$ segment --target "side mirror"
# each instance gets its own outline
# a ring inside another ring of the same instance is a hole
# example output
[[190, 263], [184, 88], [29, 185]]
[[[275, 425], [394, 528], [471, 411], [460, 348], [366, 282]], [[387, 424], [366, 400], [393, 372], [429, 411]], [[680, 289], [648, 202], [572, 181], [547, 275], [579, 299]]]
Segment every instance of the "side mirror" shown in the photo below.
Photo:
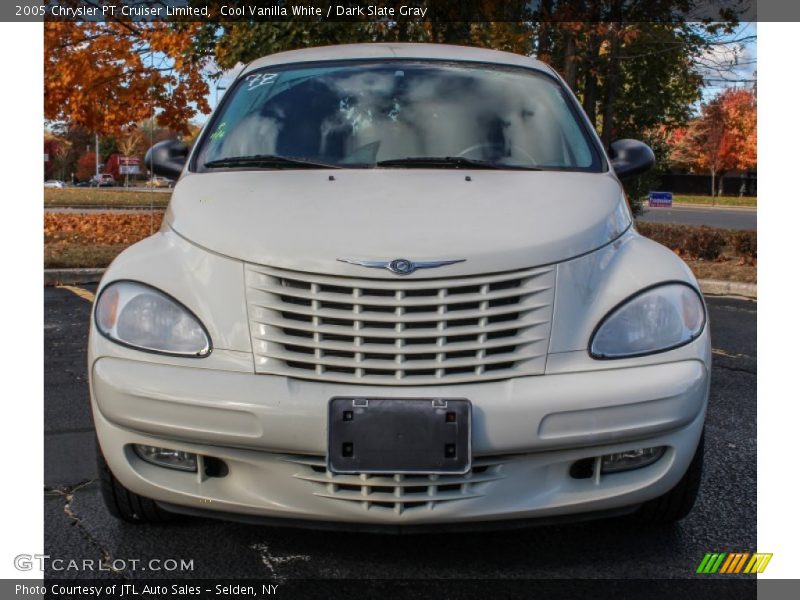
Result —
[[145, 156], [145, 166], [150, 169], [152, 175], [158, 175], [176, 179], [180, 176], [189, 153], [189, 147], [184, 143], [178, 140], [173, 139], [160, 142], [152, 146], [147, 152]]
[[645, 172], [651, 168], [655, 163], [655, 156], [650, 147], [640, 141], [629, 139], [622, 139], [612, 143], [609, 148], [609, 155], [611, 159], [611, 164], [618, 177], [621, 179], [629, 178]]

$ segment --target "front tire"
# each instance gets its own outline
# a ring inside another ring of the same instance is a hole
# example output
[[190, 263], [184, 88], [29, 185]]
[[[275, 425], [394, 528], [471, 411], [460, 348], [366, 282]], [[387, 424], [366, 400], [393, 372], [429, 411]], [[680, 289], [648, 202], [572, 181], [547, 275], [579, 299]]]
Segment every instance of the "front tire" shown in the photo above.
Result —
[[120, 483], [110, 470], [98, 444], [96, 449], [98, 477], [104, 503], [110, 514], [116, 518], [129, 523], [142, 524], [162, 524], [170, 521], [174, 518], [172, 514], [163, 510], [152, 500], [131, 492]]
[[679, 482], [667, 493], [643, 504], [635, 514], [635, 518], [642, 523], [653, 524], [668, 524], [676, 522], [686, 517], [691, 511], [697, 499], [701, 481], [703, 466], [704, 444], [704, 431], [701, 436], [694, 456], [686, 472]]

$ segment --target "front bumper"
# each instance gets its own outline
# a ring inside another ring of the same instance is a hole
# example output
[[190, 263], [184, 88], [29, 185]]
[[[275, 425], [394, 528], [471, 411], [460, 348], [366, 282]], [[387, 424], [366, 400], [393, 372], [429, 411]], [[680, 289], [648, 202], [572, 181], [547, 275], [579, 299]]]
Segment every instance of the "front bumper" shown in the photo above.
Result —
[[[574, 515], [633, 506], [665, 493], [675, 485], [689, 466], [702, 430], [708, 394], [709, 374], [704, 361], [692, 359], [666, 363], [529, 377], [486, 383], [398, 389], [302, 381], [283, 377], [160, 364], [105, 357], [92, 363], [92, 404], [99, 442], [112, 472], [129, 490], [168, 505], [258, 517], [380, 525], [433, 525]], [[325, 470], [327, 401], [334, 396], [468, 397], [473, 407], [473, 471], [466, 476], [386, 476], [332, 475]], [[167, 470], [142, 461], [129, 448], [132, 443], [169, 447], [223, 460], [229, 468], [224, 478]], [[630, 449], [666, 445], [666, 454], [653, 465], [631, 471], [576, 480], [568, 474], [573, 462]]]

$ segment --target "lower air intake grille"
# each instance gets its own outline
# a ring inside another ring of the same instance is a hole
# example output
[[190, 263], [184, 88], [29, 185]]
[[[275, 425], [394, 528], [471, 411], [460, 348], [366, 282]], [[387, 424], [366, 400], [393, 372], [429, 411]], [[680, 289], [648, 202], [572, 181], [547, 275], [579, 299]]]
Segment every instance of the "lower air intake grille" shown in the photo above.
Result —
[[294, 477], [310, 482], [313, 495], [356, 504], [367, 510], [388, 510], [400, 514], [413, 510], [431, 510], [444, 503], [484, 496], [492, 482], [502, 479], [503, 457], [474, 458], [472, 470], [464, 475], [410, 475], [406, 474], [368, 475], [346, 475], [332, 474], [326, 467], [325, 459], [321, 457], [298, 457], [286, 458], [300, 467]]

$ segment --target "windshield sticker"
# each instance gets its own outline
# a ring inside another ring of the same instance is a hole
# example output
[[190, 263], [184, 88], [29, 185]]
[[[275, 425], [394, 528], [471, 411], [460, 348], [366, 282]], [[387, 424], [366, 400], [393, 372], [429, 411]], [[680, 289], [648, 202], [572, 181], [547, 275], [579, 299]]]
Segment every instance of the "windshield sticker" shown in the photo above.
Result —
[[214, 141], [218, 141], [223, 139], [226, 133], [226, 122], [222, 122], [212, 134], [211, 133], [210, 139]]
[[250, 91], [267, 84], [273, 83], [277, 76], [277, 73], [257, 73], [249, 75], [244, 79], [247, 81], [247, 90]]

